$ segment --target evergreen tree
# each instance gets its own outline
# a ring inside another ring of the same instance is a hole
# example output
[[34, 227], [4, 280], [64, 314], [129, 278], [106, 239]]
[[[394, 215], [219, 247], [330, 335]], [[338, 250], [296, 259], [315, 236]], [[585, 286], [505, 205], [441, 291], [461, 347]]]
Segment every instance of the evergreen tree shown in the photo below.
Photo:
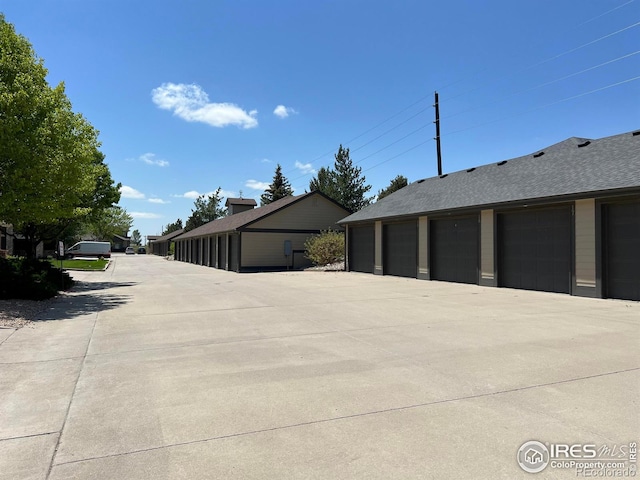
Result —
[[195, 209], [192, 209], [192, 213], [185, 223], [185, 231], [189, 231], [226, 215], [226, 209], [222, 207], [222, 197], [220, 193], [221, 189], [220, 186], [215, 192], [208, 196], [201, 195], [195, 200], [194, 205]]
[[132, 232], [131, 240], [131, 244], [136, 245], [140, 245], [142, 240], [141, 234], [139, 230], [138, 231], [137, 229]]
[[275, 201], [293, 194], [293, 191], [289, 182], [282, 173], [281, 165], [279, 163], [276, 168], [272, 183], [270, 185], [261, 196], [261, 206], [269, 204]]
[[366, 196], [367, 192], [371, 189], [371, 185], [366, 185], [366, 178], [362, 174], [362, 169], [353, 165], [353, 161], [350, 159], [349, 150], [340, 145], [337, 154], [335, 154], [334, 169], [321, 168], [316, 175], [310, 182], [309, 187], [311, 191], [318, 190], [335, 200], [350, 211], [355, 212], [370, 204], [373, 198]]
[[377, 200], [381, 200], [383, 198], [408, 185], [408, 179], [402, 175], [398, 175], [391, 181], [388, 187], [379, 191], [377, 196]]
[[321, 167], [318, 171], [315, 177], [310, 180], [309, 187], [309, 191], [319, 191], [323, 193], [331, 198], [337, 198], [338, 194], [335, 187], [336, 187], [333, 177], [333, 173], [330, 169], [325, 167]]
[[176, 222], [168, 224], [164, 230], [163, 229], [162, 235], [166, 235], [175, 231], [179, 230], [183, 228], [183, 224], [181, 219], [179, 217]]

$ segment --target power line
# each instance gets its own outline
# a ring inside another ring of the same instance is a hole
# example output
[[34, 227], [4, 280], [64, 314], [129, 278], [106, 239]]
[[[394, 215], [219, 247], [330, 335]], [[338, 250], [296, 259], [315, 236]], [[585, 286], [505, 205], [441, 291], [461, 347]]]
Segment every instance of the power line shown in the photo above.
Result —
[[554, 102], [549, 103], [510, 115], [462, 129], [461, 129], [443, 134], [446, 136], [451, 135], [469, 130], [515, 117], [535, 111], [565, 102], [574, 99], [578, 98], [611, 88], [640, 79], [640, 76], [634, 77], [586, 92], [568, 97], [562, 99]]
[[349, 150], [352, 152], [355, 152], [374, 142], [388, 133], [405, 124], [422, 113], [431, 108], [432, 108], [431, 104], [430, 106], [426, 107], [397, 125], [377, 136], [371, 140], [360, 146], [354, 149]]
[[[637, 76], [582, 93], [568, 97], [521, 112], [505, 117], [480, 124], [445, 134], [446, 135], [450, 135], [500, 121], [511, 118], [555, 105], [561, 103], [585, 96], [599, 92], [604, 90], [635, 81], [640, 80], [640, 76]], [[363, 173], [369, 171], [379, 166], [406, 154], [415, 149], [433, 140], [434, 139], [429, 139], [418, 144], [406, 150], [369, 167], [369, 168], [363, 170]]]
[[[425, 95], [396, 113], [360, 134], [348, 141], [342, 143], [346, 145], [358, 139], [381, 126], [400, 115], [406, 111], [430, 97], [429, 95]], [[308, 163], [312, 163], [323, 158], [328, 155], [335, 152], [335, 148], [334, 148], [318, 156]], [[409, 118], [413, 118], [427, 109], [423, 109], [415, 115]], [[409, 119], [398, 125], [399, 126], [405, 124]], [[371, 142], [369, 142], [357, 148], [361, 148]], [[378, 137], [377, 136], [373, 141], [385, 134], [383, 134]], [[304, 176], [308, 175], [310, 173], [306, 173]], [[294, 170], [289, 170], [288, 173]], [[388, 130], [390, 131], [394, 129]]]
[[491, 102], [463, 110], [444, 117], [445, 120], [459, 115], [465, 113], [499, 103], [507, 99], [520, 94], [525, 93], [559, 82], [567, 79], [587, 72], [607, 65], [630, 57], [639, 54], [640, 50], [636, 51], [608, 61], [599, 64], [561, 77], [550, 81], [545, 82], [523, 90], [517, 91], [501, 97]]
[[[574, 48], [524, 67], [509, 75], [514, 76], [530, 69], [544, 64], [557, 59], [586, 47], [594, 44], [618, 34], [630, 29], [639, 26], [640, 22], [635, 22], [637, 23], [628, 26], [621, 29], [598, 38]], [[448, 97], [447, 100], [451, 100], [485, 88], [489, 85], [491, 85], [496, 82], [492, 82], [487, 85], [476, 87], [451, 97]]]
[[[577, 51], [638, 26], [640, 21], [561, 53], [524, 67], [513, 74], [514, 75]], [[425, 95], [399, 111], [344, 143], [346, 145], [362, 137], [399, 116], [416, 105], [428, 99], [431, 95]], [[636, 54], [640, 52], [638, 51], [627, 55], [558, 79], [538, 85], [529, 89], [509, 95], [509, 96], [530, 91], [580, 74]], [[621, 84], [636, 80], [638, 78], [633, 78], [562, 100], [503, 118], [509, 118], [532, 111], [583, 96]], [[407, 119], [362, 145], [351, 151], [356, 151], [370, 144], [406, 123], [428, 109], [430, 106], [421, 110]], [[570, 30], [574, 30], [635, 2], [635, 0], [629, 0], [623, 4], [608, 10], [575, 26]], [[429, 125], [426, 124], [371, 154], [359, 160], [357, 164], [377, 154]], [[484, 69], [471, 75], [442, 86], [439, 90], [444, 89], [472, 77], [488, 69]], [[371, 167], [367, 170], [398, 157], [432, 140], [429, 139], [404, 152]], [[334, 147], [326, 152], [314, 158], [308, 163], [313, 163], [336, 151]], [[499, 119], [453, 132], [445, 133], [448, 135], [464, 131], [501, 120]], [[454, 99], [485, 87], [478, 87], [449, 98]], [[308, 172], [294, 178], [294, 181], [314, 173]], [[466, 111], [444, 117], [448, 118], [466, 112]], [[287, 173], [295, 170], [290, 169]], [[500, 100], [491, 103], [496, 103]]]
[[579, 24], [573, 29], [578, 28], [593, 21], [602, 17], [614, 11], [624, 7], [634, 2], [636, 0], [630, 0], [625, 3], [611, 9], [599, 15]]
[[365, 172], [369, 171], [381, 165], [399, 157], [425, 144], [431, 142], [429, 141], [433, 141], [433, 139], [428, 139], [400, 153], [389, 158], [370, 167], [362, 171]]
[[[640, 80], [640, 76], [634, 77], [588, 91], [539, 106], [503, 117], [471, 126], [451, 132], [444, 133], [442, 136], [447, 136], [452, 135], [509, 119], [562, 103], [578, 98], [596, 93], [611, 88], [638, 80]], [[434, 139], [428, 139], [402, 152], [391, 157], [368, 168], [362, 171], [366, 172], [401, 156], [433, 140]], [[354, 163], [357, 164], [377, 154], [395, 144], [403, 140], [429, 125], [424, 123], [424, 125], [386, 146], [371, 154], [366, 156]], [[309, 172], [293, 179], [295, 180], [309, 175]]]

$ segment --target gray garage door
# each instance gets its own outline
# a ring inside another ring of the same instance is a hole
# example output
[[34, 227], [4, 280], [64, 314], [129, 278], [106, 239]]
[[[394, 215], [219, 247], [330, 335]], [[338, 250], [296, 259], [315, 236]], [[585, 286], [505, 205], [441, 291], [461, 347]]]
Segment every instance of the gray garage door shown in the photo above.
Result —
[[603, 259], [605, 279], [605, 297], [632, 300], [640, 300], [640, 201], [629, 203], [604, 205], [604, 252]]
[[240, 248], [240, 235], [234, 234], [230, 235], [229, 248], [229, 270], [237, 272], [239, 271], [239, 266], [240, 258], [239, 260]]
[[478, 284], [479, 244], [479, 234], [478, 215], [462, 217], [430, 220], [430, 279], [473, 284]]
[[365, 226], [355, 226], [349, 227], [348, 236], [348, 249], [349, 270], [367, 273], [374, 273], [374, 260], [375, 230], [374, 225], [367, 225]]
[[209, 261], [208, 266], [215, 266], [216, 258], [216, 237], [209, 237]]
[[500, 286], [515, 288], [563, 293], [571, 293], [571, 207], [560, 207], [549, 209], [536, 209], [498, 214], [498, 280]]
[[227, 239], [226, 235], [221, 235], [217, 237], [218, 239], [218, 269], [226, 269], [226, 265], [227, 243]]
[[417, 222], [415, 221], [396, 223], [383, 225], [383, 271], [385, 275], [390, 275], [417, 278]]

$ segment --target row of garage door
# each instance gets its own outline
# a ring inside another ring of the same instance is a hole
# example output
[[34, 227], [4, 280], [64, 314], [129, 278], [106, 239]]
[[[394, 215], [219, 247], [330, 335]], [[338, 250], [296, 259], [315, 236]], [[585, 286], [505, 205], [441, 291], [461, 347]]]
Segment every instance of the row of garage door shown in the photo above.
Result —
[[[570, 294], [572, 282], [572, 211], [570, 205], [552, 208], [522, 210], [497, 214], [496, 264], [499, 286]], [[604, 205], [602, 219], [602, 261], [604, 297], [640, 300], [640, 202]], [[431, 279], [455, 282], [477, 284], [479, 279], [480, 228], [478, 214], [453, 218], [433, 219], [429, 221], [429, 267]], [[382, 237], [382, 260], [384, 274], [417, 278], [418, 262], [418, 225], [416, 220], [383, 224]], [[349, 270], [373, 273], [375, 249], [375, 230], [373, 225], [349, 227]]]
[[239, 235], [216, 235], [218, 236], [204, 237], [180, 241], [176, 242], [177, 251], [175, 256], [178, 260], [200, 265], [210, 266], [233, 271], [239, 271]]

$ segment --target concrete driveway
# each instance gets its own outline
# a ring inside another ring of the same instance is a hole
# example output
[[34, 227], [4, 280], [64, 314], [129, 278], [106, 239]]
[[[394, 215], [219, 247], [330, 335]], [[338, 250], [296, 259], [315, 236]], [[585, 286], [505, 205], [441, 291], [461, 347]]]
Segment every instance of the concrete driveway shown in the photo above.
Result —
[[351, 273], [300, 272], [238, 274], [146, 256], [117, 256], [108, 271], [73, 274], [80, 282], [72, 295], [62, 298], [32, 327], [0, 332], [0, 479], [239, 479], [320, 478], [325, 479], [575, 478], [576, 470], [547, 467], [541, 474], [524, 473], [516, 460], [519, 447], [529, 439], [551, 444], [627, 445], [638, 440], [640, 384], [640, 304]]

